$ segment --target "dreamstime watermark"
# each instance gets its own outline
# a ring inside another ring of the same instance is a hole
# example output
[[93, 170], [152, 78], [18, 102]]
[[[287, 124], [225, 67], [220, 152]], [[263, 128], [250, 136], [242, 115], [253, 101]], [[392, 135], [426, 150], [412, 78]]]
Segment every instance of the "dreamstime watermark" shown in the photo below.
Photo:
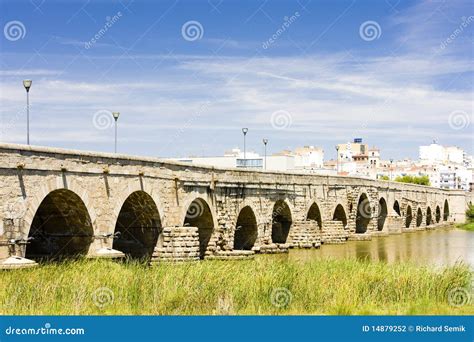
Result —
[[366, 198], [362, 200], [362, 201], [358, 206], [358, 211], [362, 217], [370, 219], [372, 216], [372, 209], [370, 203], [370, 201]]
[[287, 111], [283, 110], [280, 110], [273, 112], [271, 116], [271, 124], [274, 129], [281, 130], [286, 129], [290, 127], [292, 123], [292, 115]]
[[4, 35], [7, 40], [12, 41], [16, 41], [22, 39], [26, 36], [26, 28], [24, 24], [20, 21], [15, 20], [9, 22], [5, 24], [4, 29]]
[[111, 17], [109, 16], [106, 17], [106, 22], [102, 28], [87, 42], [85, 42], [85, 49], [89, 49], [103, 37], [107, 32], [123, 15], [119, 10], [116, 14]]
[[291, 303], [293, 298], [291, 291], [286, 288], [274, 288], [271, 293], [270, 296], [270, 301], [272, 305], [278, 308], [284, 308], [288, 307]]
[[186, 218], [193, 219], [199, 217], [203, 214], [205, 209], [204, 206], [203, 202], [200, 200], [196, 200], [192, 202], [188, 209], [186, 213]]
[[5, 329], [5, 334], [8, 335], [85, 335], [85, 328], [53, 328], [50, 323], [45, 323], [43, 327], [36, 328], [24, 327], [19, 328], [10, 326]]
[[26, 115], [26, 113], [28, 108], [28, 106], [31, 110], [32, 106], [31, 103], [29, 106], [25, 105], [15, 112], [15, 114], [11, 116], [7, 121], [6, 119], [4, 123], [3, 119], [0, 126], [0, 138], [3, 138], [10, 130], [10, 129], [14, 127], [18, 121], [20, 121], [21, 116]]
[[264, 42], [262, 44], [262, 48], [264, 49], [268, 49], [272, 44], [276, 42], [281, 35], [300, 17], [300, 13], [297, 11], [292, 15], [288, 17], [287, 15], [283, 18], [284, 20], [283, 24], [277, 29], [273, 35]]
[[474, 296], [474, 278], [471, 274], [471, 282], [469, 287], [457, 287], [450, 289], [447, 293], [447, 297], [448, 303], [452, 306], [456, 307], [460, 307], [471, 304], [472, 300]]
[[108, 129], [112, 127], [114, 123], [114, 119], [111, 111], [107, 110], [100, 110], [95, 113], [94, 114], [93, 119], [93, 123], [94, 127], [100, 130], [104, 130]]
[[104, 308], [114, 303], [114, 293], [110, 288], [106, 287], [100, 287], [93, 291], [92, 296], [93, 303], [98, 307], [100, 308]]
[[454, 130], [461, 130], [466, 128], [470, 125], [471, 121], [470, 116], [466, 112], [459, 110], [457, 110], [450, 113], [448, 121], [450, 128]]
[[182, 25], [181, 32], [183, 38], [188, 41], [194, 41], [202, 39], [202, 38], [204, 34], [204, 29], [201, 23], [197, 21], [193, 20], [189, 21], [188, 21]]
[[474, 16], [465, 17], [465, 16], [461, 18], [462, 22], [450, 35], [450, 36], [445, 39], [439, 46], [440, 50], [443, 50], [450, 44], [460, 35], [464, 32], [464, 28], [465, 30], [474, 20]]
[[5, 218], [14, 219], [18, 219], [24, 217], [25, 214], [27, 210], [26, 202], [23, 197], [17, 197], [16, 199], [11, 202], [5, 204], [4, 207], [4, 212]]
[[360, 25], [359, 30], [359, 34], [362, 39], [366, 41], [372, 41], [380, 38], [382, 33], [382, 30], [379, 24], [375, 21], [369, 20], [370, 21], [366, 21]]
[[227, 295], [222, 295], [224, 296], [219, 296], [218, 299], [216, 307], [215, 314], [220, 315], [230, 315], [234, 313], [234, 305], [232, 297]]

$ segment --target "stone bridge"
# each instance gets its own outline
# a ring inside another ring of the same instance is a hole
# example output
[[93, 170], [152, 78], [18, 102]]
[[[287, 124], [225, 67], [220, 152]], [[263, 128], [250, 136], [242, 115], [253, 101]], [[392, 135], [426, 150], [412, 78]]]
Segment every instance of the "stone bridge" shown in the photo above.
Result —
[[402, 233], [439, 227], [448, 223], [465, 221], [466, 204], [470, 200], [463, 191], [448, 191], [430, 187], [349, 177], [212, 168], [150, 158], [9, 144], [0, 144], [0, 268], [30, 267], [39, 260], [58, 259], [83, 255], [87, 257], [118, 257], [143, 258], [151, 261], [168, 260], [196, 260], [200, 258], [246, 258], [258, 253], [274, 253], [287, 252], [289, 248], [316, 248], [323, 244], [343, 243], [352, 239], [370, 239], [374, 236]]

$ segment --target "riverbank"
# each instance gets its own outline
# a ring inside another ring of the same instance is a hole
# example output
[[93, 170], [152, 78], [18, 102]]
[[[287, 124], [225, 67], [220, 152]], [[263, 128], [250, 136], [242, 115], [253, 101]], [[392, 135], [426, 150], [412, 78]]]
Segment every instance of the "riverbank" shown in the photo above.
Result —
[[317, 260], [306, 262], [275, 260], [270, 255], [247, 261], [209, 261], [179, 264], [159, 264], [151, 267], [136, 263], [124, 263], [107, 260], [87, 260], [43, 265], [37, 268], [2, 272], [0, 276], [0, 293], [1, 315], [33, 314], [58, 315], [99, 314], [131, 315], [184, 314], [197, 315], [228, 314], [326, 314], [335, 315], [358, 314], [474, 314], [473, 304], [459, 307], [450, 305], [448, 295], [453, 288], [469, 288], [470, 272], [468, 266], [460, 264], [437, 271], [429, 267], [416, 266], [409, 263], [388, 264], [381, 262], [368, 262], [352, 260]]
[[474, 232], [474, 221], [469, 221], [465, 223], [457, 225], [456, 227], [460, 229]]

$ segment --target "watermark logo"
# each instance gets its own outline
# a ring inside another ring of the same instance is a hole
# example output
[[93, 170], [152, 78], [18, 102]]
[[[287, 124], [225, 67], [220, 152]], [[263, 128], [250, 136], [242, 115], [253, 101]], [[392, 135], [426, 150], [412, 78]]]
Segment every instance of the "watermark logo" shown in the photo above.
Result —
[[271, 293], [270, 296], [270, 301], [272, 305], [278, 308], [283, 308], [287, 307], [291, 304], [293, 297], [292, 293], [286, 288], [274, 288]]
[[194, 41], [202, 39], [204, 33], [204, 29], [201, 23], [197, 21], [192, 20], [183, 24], [181, 29], [181, 33], [183, 38], [188, 41]]
[[23, 39], [26, 35], [26, 29], [23, 23], [15, 20], [16, 21], [11, 21], [5, 24], [4, 29], [4, 35], [7, 40], [12, 41], [16, 41], [20, 39]]
[[234, 313], [234, 306], [232, 297], [231, 297], [227, 295], [223, 295], [218, 297], [217, 305], [216, 307], [215, 314], [222, 315], [230, 315]]
[[114, 295], [113, 291], [109, 288], [105, 287], [100, 287], [95, 290], [92, 294], [92, 298], [93, 302], [96, 306], [100, 308], [104, 308], [114, 303]]
[[186, 218], [190, 218], [191, 219], [196, 218], [200, 216], [204, 213], [204, 204], [199, 200], [195, 200], [197, 201], [193, 201], [189, 207], [186, 213]]
[[112, 127], [114, 122], [113, 116], [111, 111], [106, 110], [99, 110], [94, 114], [93, 119], [93, 123], [94, 127], [100, 130], [104, 130], [108, 129]]
[[380, 25], [375, 21], [366, 21], [360, 25], [359, 30], [359, 34], [362, 39], [366, 41], [372, 41], [380, 38], [382, 33], [382, 31]]
[[449, 116], [448, 122], [450, 127], [451, 128], [455, 130], [461, 130], [467, 128], [470, 124], [470, 118], [469, 116], [466, 112], [458, 110], [457, 111], [453, 111]]
[[474, 277], [471, 273], [471, 281], [470, 286], [464, 287], [457, 287], [447, 290], [447, 300], [450, 305], [456, 307], [460, 307], [471, 304], [472, 297], [474, 296]]
[[368, 199], [364, 199], [360, 204], [358, 208], [360, 215], [365, 218], [371, 218], [372, 212], [370, 202]]
[[17, 197], [14, 201], [7, 203], [4, 205], [4, 209], [5, 217], [8, 218], [13, 219], [23, 218], [27, 210], [26, 204], [25, 200], [21, 197]]
[[448, 303], [452, 306], [457, 307], [461, 307], [468, 304], [470, 302], [470, 298], [471, 294], [470, 293], [466, 288], [458, 287], [456, 288], [450, 289], [448, 292]]
[[464, 31], [474, 20], [474, 16], [465, 17], [465, 16], [461, 18], [462, 21], [460, 25], [451, 33], [449, 37], [444, 40], [440, 45], [440, 50], [443, 50], [450, 44], [460, 35], [464, 32]]
[[273, 112], [271, 116], [271, 124], [274, 129], [281, 130], [286, 129], [290, 127], [292, 123], [292, 115], [287, 111], [283, 110], [280, 110]]
[[290, 16], [286, 16], [283, 18], [284, 20], [283, 24], [277, 29], [273, 35], [264, 42], [262, 44], [262, 48], [264, 49], [268, 49], [272, 44], [276, 42], [281, 35], [300, 17], [300, 13], [299, 12], [295, 12], [294, 14]]
[[102, 38], [113, 25], [122, 18], [123, 15], [120, 11], [111, 17], [109, 16], [106, 17], [106, 22], [103, 26], [89, 41], [85, 43], [85, 49], [89, 49]]

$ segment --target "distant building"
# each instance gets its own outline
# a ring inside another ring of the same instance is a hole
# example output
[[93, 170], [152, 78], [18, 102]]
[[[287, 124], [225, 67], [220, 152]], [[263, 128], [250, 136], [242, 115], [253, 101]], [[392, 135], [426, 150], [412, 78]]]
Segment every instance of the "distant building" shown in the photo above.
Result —
[[175, 160], [197, 164], [220, 167], [234, 167], [239, 168], [262, 169], [277, 171], [284, 171], [327, 174], [333, 174], [336, 170], [324, 168], [324, 152], [321, 148], [312, 146], [297, 147], [294, 151], [288, 150], [284, 150], [269, 156], [265, 157], [251, 151], [245, 153], [245, 159], [243, 152], [237, 148], [224, 152], [224, 156], [207, 157], [172, 158]]

